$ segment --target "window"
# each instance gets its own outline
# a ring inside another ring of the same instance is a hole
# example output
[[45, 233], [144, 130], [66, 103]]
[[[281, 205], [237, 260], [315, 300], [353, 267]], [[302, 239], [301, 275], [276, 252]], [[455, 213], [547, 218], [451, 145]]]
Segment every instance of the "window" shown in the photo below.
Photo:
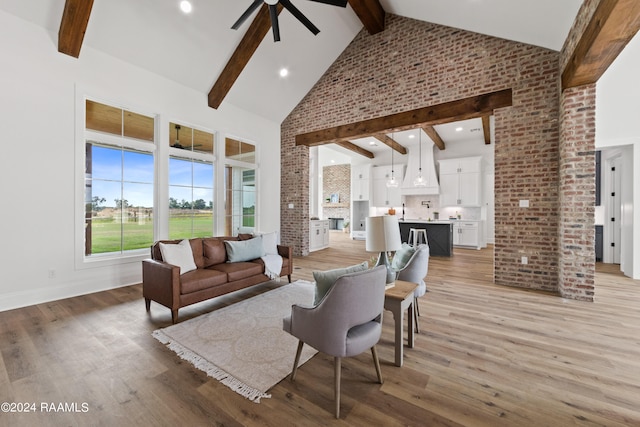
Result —
[[256, 209], [256, 169], [255, 164], [256, 154], [254, 145], [229, 138], [225, 142], [226, 163], [225, 172], [225, 234], [230, 235], [236, 235], [242, 232], [251, 232], [255, 230], [257, 214]]
[[171, 154], [169, 160], [169, 239], [180, 239], [196, 237], [204, 237], [213, 235], [214, 225], [214, 155], [215, 141], [214, 134], [175, 123], [170, 123], [170, 138]]
[[154, 118], [92, 101], [86, 99], [85, 180], [85, 257], [103, 254], [115, 254], [149, 247], [154, 241], [153, 213], [154, 177]]

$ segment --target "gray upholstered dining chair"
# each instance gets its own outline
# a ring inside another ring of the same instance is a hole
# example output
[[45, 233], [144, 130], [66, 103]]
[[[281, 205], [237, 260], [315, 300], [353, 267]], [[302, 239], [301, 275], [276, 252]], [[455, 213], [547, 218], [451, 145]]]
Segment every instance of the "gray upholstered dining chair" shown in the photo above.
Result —
[[398, 270], [396, 279], [411, 282], [419, 284], [414, 293], [414, 301], [413, 306], [414, 310], [415, 328], [416, 332], [419, 332], [418, 317], [420, 315], [419, 311], [418, 298], [424, 295], [427, 290], [424, 280], [428, 273], [429, 253], [429, 247], [426, 243], [418, 246], [409, 260], [402, 269]]
[[386, 279], [386, 269], [383, 265], [372, 269], [340, 276], [321, 301], [314, 307], [308, 307], [293, 305], [291, 315], [283, 319], [283, 329], [300, 340], [299, 342], [290, 379], [294, 382], [301, 352], [304, 344], [310, 345], [319, 351], [334, 357], [335, 418], [339, 418], [340, 404], [341, 359], [358, 355], [371, 348], [371, 350], [379, 384], [383, 383], [376, 347], [381, 335], [381, 327]]

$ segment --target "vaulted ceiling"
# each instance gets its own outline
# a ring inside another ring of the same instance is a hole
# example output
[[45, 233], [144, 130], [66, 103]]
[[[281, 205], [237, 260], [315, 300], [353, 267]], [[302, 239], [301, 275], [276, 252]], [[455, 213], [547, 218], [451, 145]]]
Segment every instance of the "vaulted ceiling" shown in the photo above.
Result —
[[[255, 43], [255, 49], [227, 93], [215, 102], [217, 108], [224, 109], [226, 105], [234, 105], [279, 123], [285, 118], [365, 25], [374, 27], [380, 23], [375, 10], [380, 7], [386, 12], [508, 39], [560, 51], [582, 1], [576, 0], [349, 0], [349, 6], [343, 8], [306, 0], [291, 0], [321, 31], [315, 36], [288, 12], [282, 12], [279, 17], [281, 41], [276, 44], [268, 31], [263, 39]], [[82, 49], [95, 49], [180, 83], [207, 95], [220, 79], [258, 12], [253, 13], [237, 31], [230, 28], [253, 0], [191, 0], [193, 11], [184, 15], [179, 8], [179, 0], [113, 0], [93, 2], [89, 0], [0, 0], [0, 9], [38, 25], [52, 33], [52, 39], [57, 40], [66, 3], [82, 8], [82, 4], [93, 3], [79, 54], [82, 59]], [[279, 77], [279, 70], [284, 67], [289, 68], [289, 77]], [[71, 24], [82, 25], [82, 14]]]
[[[385, 14], [389, 13], [557, 50], [561, 49], [583, 0], [447, 0], [282, 0], [282, 4], [274, 0], [189, 0], [193, 8], [190, 14], [180, 12], [180, 0], [112, 0], [96, 3], [92, 0], [0, 0], [0, 8], [57, 34], [59, 52], [78, 58], [84, 46], [98, 50], [204, 93], [211, 108], [220, 109], [233, 105], [279, 123], [286, 117], [363, 27], [371, 35], [384, 31]], [[562, 75], [562, 87], [566, 88], [596, 81], [640, 27], [640, 3], [635, 0], [602, 0]], [[436, 123], [388, 124], [389, 118], [379, 118], [373, 123], [349, 124], [349, 129], [376, 128], [376, 132], [335, 138], [344, 131], [339, 127], [297, 137], [297, 145], [322, 145], [331, 143], [364, 157], [373, 158], [376, 154], [368, 149], [377, 141], [405, 155], [406, 147], [387, 136], [390, 129], [413, 133], [419, 128], [441, 151], [447, 146], [441, 134], [452, 134], [458, 120], [465, 120], [479, 143], [490, 144], [490, 111], [476, 111], [477, 105], [495, 97], [497, 93], [464, 106], [455, 117], [447, 117]], [[279, 22], [278, 43], [270, 34], [274, 25]], [[289, 69], [287, 78], [279, 75], [281, 68]]]

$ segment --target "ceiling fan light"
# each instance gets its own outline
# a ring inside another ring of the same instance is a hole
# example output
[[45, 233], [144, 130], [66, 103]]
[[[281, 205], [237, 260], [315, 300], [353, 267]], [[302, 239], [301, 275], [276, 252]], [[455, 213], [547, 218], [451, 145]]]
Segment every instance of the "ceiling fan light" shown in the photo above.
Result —
[[180, 3], [180, 8], [183, 13], [188, 14], [192, 11], [192, 6], [190, 2], [186, 0], [182, 0]]

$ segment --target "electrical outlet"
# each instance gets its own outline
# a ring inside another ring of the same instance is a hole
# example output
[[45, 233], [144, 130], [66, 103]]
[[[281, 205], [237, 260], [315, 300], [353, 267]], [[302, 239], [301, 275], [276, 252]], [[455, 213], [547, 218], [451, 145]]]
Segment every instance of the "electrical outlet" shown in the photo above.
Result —
[[528, 264], [528, 258], [526, 256], [522, 256], [521, 259], [521, 264], [525, 265]]
[[51, 279], [55, 279], [56, 277], [56, 270], [52, 269], [51, 268], [48, 272], [48, 278]]

